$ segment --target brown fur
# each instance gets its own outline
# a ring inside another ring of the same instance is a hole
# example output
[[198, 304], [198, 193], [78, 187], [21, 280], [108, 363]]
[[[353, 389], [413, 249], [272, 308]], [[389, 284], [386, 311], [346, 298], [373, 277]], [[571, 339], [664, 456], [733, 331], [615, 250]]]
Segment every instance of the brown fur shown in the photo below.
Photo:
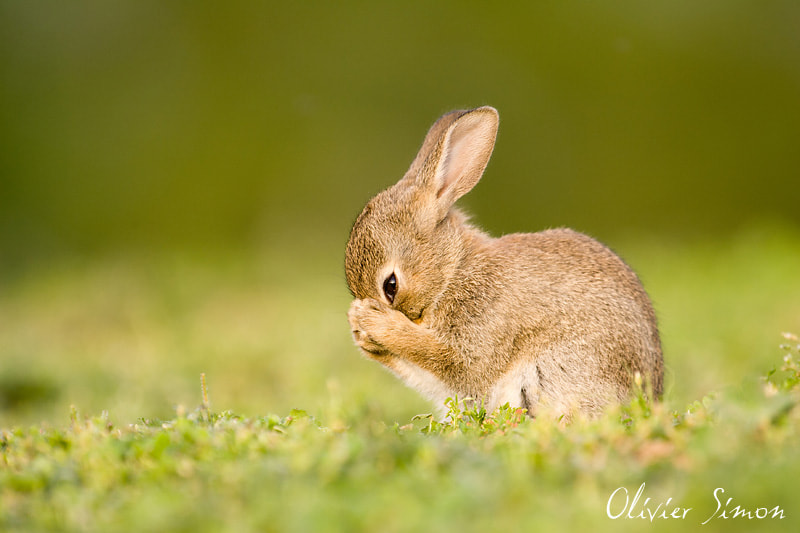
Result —
[[[616, 255], [594, 239], [565, 228], [529, 234], [514, 234], [494, 239], [472, 226], [452, 204], [478, 182], [492, 153], [498, 123], [497, 112], [491, 107], [449, 113], [434, 124], [404, 179], [372, 199], [355, 222], [346, 248], [345, 267], [348, 284], [355, 298], [348, 315], [355, 342], [367, 356], [378, 361], [440, 405], [448, 395], [484, 400], [488, 409], [507, 402], [527, 408], [532, 416], [541, 408], [568, 415], [575, 410], [594, 416], [610, 403], [625, 400], [630, 394], [633, 378], [638, 372], [656, 397], [662, 395], [663, 363], [655, 316], [648, 297], [634, 272]], [[384, 280], [394, 272], [399, 288], [392, 302], [383, 291]]]

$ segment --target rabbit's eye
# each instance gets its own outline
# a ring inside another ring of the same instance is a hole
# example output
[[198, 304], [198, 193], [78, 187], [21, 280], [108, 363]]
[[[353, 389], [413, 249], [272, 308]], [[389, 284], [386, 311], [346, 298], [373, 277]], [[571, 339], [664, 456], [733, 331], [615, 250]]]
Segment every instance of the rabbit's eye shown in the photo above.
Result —
[[393, 272], [384, 282], [383, 287], [384, 293], [390, 304], [393, 303], [395, 297], [397, 293], [398, 287], [396, 276]]

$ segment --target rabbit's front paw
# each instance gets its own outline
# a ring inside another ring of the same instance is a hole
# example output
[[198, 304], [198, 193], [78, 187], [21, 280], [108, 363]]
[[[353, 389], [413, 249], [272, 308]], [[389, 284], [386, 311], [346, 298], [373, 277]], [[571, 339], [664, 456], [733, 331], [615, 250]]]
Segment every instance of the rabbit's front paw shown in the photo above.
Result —
[[363, 350], [375, 356], [384, 356], [390, 353], [388, 347], [391, 343], [391, 335], [397, 328], [396, 321], [406, 318], [401, 313], [376, 300], [370, 298], [361, 300], [353, 300], [348, 313], [348, 318], [355, 343]]

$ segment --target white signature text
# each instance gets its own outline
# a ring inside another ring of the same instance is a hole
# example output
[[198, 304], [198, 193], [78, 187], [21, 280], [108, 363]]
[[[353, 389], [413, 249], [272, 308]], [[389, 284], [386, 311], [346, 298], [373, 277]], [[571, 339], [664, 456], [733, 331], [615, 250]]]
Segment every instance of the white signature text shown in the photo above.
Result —
[[[626, 487], [618, 487], [609, 497], [606, 508], [607, 516], [611, 519], [639, 519], [651, 521], [675, 519], [684, 520], [693, 508], [674, 504], [672, 498], [668, 498], [664, 501], [656, 501], [645, 495], [645, 483], [642, 483], [632, 498]], [[713, 498], [716, 505], [715, 511], [700, 524], [706, 526], [711, 520], [726, 519], [745, 519], [749, 520], [758, 519], [785, 519], [785, 513], [781, 506], [748, 508], [737, 504], [732, 497], [726, 497], [724, 488], [718, 487], [713, 492]]]

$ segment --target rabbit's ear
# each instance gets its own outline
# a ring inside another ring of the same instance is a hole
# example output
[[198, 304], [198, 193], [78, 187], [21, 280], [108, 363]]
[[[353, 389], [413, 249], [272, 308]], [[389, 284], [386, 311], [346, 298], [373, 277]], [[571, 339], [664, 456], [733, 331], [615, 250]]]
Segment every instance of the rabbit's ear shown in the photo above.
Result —
[[409, 180], [415, 181], [422, 171], [426, 161], [437, 148], [448, 127], [452, 125], [457, 119], [469, 111], [463, 110], [456, 110], [448, 113], [442, 116], [432, 125], [427, 134], [420, 149], [405, 176]]
[[[492, 153], [496, 137], [499, 121], [498, 112], [493, 108], [487, 106], [460, 113], [441, 129], [443, 131], [427, 157], [418, 176], [418, 183], [433, 194], [443, 215], [456, 200], [471, 190], [481, 178]], [[449, 119], [451, 115], [446, 115], [431, 129], [430, 136], [442, 120]]]

